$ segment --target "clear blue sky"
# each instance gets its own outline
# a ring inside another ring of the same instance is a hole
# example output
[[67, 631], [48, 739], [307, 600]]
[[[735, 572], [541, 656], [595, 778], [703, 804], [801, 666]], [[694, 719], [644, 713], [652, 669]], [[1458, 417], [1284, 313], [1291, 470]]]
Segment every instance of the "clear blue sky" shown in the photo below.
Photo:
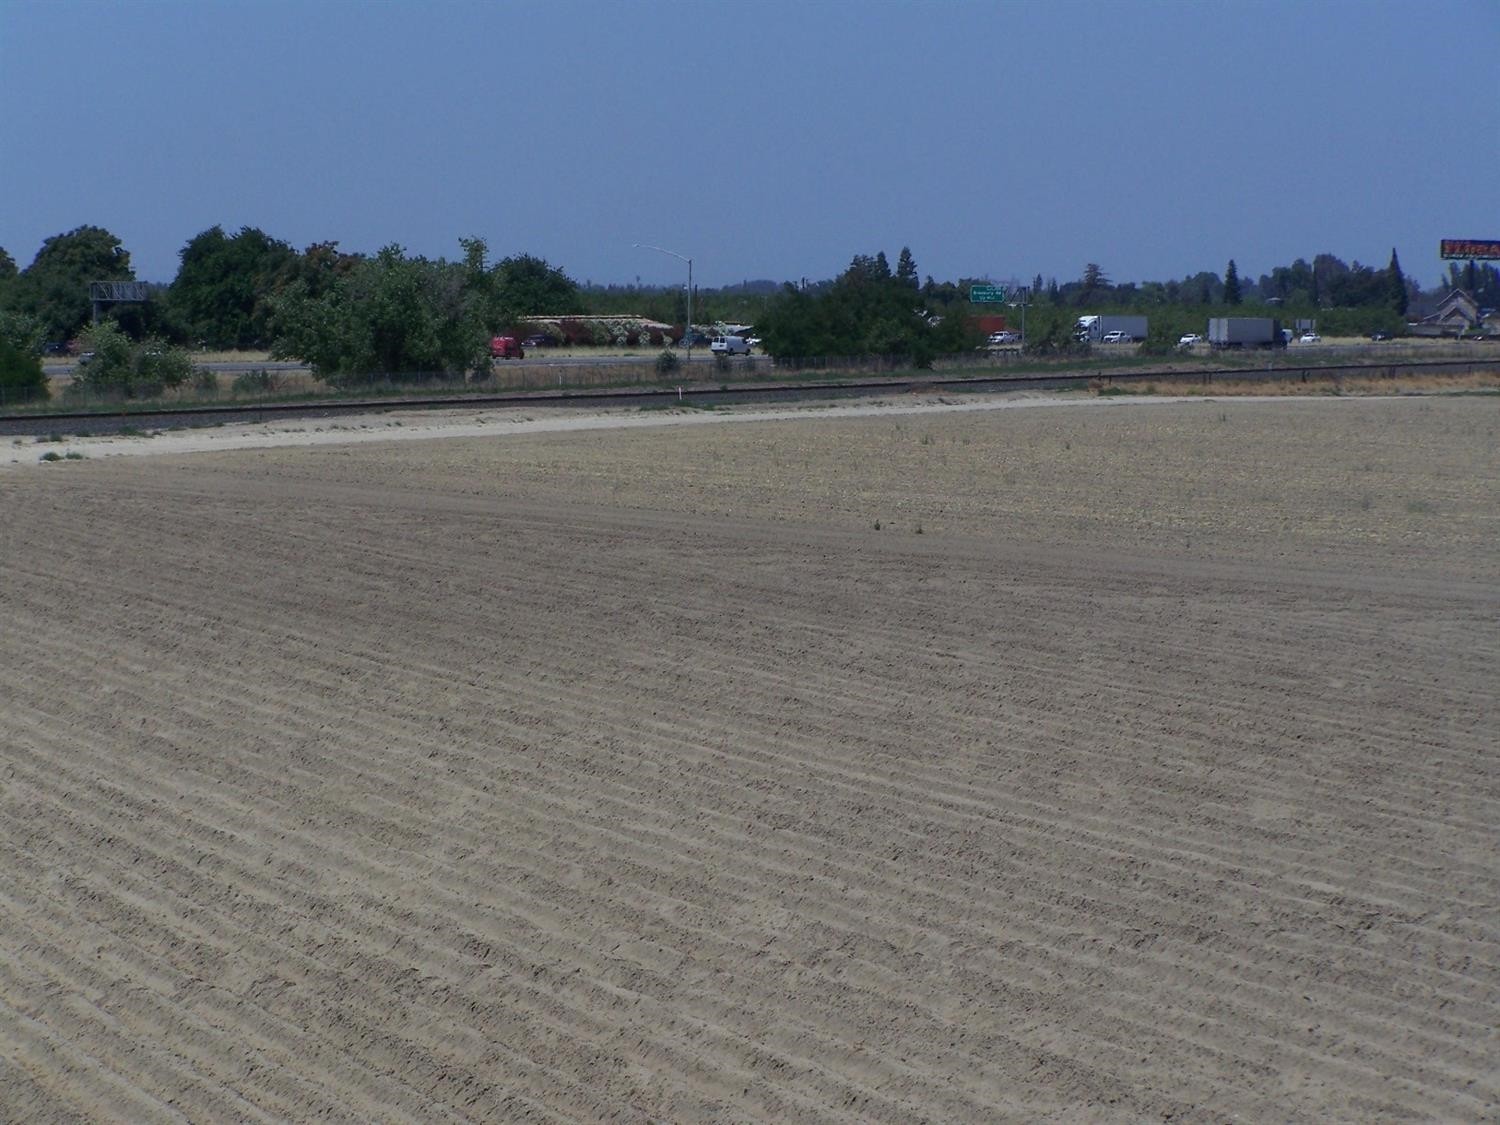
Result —
[[534, 252], [581, 281], [676, 283], [685, 268], [631, 243], [656, 243], [693, 256], [700, 285], [834, 276], [854, 254], [911, 247], [922, 275], [1075, 278], [1093, 260], [1115, 281], [1167, 279], [1236, 261], [1243, 276], [1324, 251], [1383, 267], [1394, 245], [1408, 273], [1435, 283], [1440, 237], [1500, 238], [1500, 0], [1188, 2], [895, 3], [884, 0], [565, 2], [283, 0], [0, 0], [0, 243], [24, 269], [46, 237], [88, 222], [120, 236], [142, 279], [170, 281], [184, 243], [209, 226], [255, 226], [298, 247], [327, 239], [361, 252], [394, 242], [428, 257], [457, 256], [460, 236], [484, 236], [494, 257]]

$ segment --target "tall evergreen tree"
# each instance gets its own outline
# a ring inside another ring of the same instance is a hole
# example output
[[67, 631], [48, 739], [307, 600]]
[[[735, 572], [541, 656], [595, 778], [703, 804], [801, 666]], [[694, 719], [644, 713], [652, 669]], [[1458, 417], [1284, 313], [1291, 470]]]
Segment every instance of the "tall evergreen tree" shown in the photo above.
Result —
[[896, 279], [914, 289], [919, 288], [918, 271], [916, 264], [909, 248], [904, 246], [900, 251], [895, 275]]
[[1240, 283], [1236, 264], [1234, 260], [1230, 259], [1227, 266], [1224, 278], [1224, 303], [1230, 305], [1239, 305], [1242, 299]]
[[1109, 281], [1098, 264], [1090, 262], [1086, 266], [1080, 283], [1072, 298], [1073, 302], [1081, 307], [1101, 298], [1102, 291], [1109, 286]]
[[1405, 279], [1398, 260], [1396, 249], [1393, 247], [1389, 264], [1387, 269], [1388, 279], [1388, 289], [1392, 306], [1397, 314], [1404, 316], [1408, 310], [1409, 296]]

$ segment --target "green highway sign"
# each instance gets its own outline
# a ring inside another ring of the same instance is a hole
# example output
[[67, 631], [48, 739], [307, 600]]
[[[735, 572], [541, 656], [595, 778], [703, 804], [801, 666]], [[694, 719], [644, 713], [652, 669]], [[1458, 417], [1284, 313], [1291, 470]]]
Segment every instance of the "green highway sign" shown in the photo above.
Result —
[[972, 285], [970, 289], [970, 303], [1004, 303], [1006, 298], [1005, 287], [992, 285]]

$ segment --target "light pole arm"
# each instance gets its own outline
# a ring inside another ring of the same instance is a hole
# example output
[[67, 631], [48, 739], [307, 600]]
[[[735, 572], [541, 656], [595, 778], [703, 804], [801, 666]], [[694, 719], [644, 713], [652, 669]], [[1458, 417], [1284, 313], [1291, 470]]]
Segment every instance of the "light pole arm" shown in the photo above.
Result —
[[686, 262], [688, 270], [687, 314], [686, 337], [688, 341], [687, 348], [687, 356], [689, 363], [691, 359], [693, 332], [692, 327], [693, 275], [693, 258], [662, 247], [649, 244], [634, 243], [634, 247], [648, 249], [665, 254]]

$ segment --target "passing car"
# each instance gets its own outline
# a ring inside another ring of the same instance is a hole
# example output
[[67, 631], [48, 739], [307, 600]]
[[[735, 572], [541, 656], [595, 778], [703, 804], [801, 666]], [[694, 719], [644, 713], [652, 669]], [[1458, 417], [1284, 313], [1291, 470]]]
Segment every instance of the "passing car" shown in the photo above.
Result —
[[685, 348], [690, 347], [707, 347], [710, 343], [710, 337], [701, 332], [695, 332], [691, 333], [685, 333], [679, 340], [677, 346]]
[[1299, 343], [1304, 344], [1314, 344], [1321, 343], [1322, 339], [1318, 333], [1310, 331], [1306, 331], [1299, 338]]
[[524, 358], [524, 350], [520, 342], [513, 336], [496, 336], [490, 340], [490, 354], [492, 358], [517, 359]]
[[549, 334], [534, 334], [525, 338], [521, 343], [522, 348], [532, 348], [555, 347], [561, 343], [558, 338]]
[[1020, 338], [1018, 333], [1007, 330], [1002, 330], [990, 334], [988, 338], [988, 344], [992, 346], [1000, 346], [1018, 343]]
[[1203, 338], [1200, 334], [1192, 333], [1188, 333], [1180, 337], [1178, 344], [1179, 348], [1190, 348], [1198, 344], [1203, 342]]
[[1391, 333], [1383, 330], [1376, 330], [1370, 334], [1370, 340], [1375, 342], [1388, 341], [1392, 339]]
[[1102, 342], [1108, 344], [1128, 343], [1133, 342], [1132, 336], [1128, 333], [1122, 330], [1112, 330], [1104, 335]]

